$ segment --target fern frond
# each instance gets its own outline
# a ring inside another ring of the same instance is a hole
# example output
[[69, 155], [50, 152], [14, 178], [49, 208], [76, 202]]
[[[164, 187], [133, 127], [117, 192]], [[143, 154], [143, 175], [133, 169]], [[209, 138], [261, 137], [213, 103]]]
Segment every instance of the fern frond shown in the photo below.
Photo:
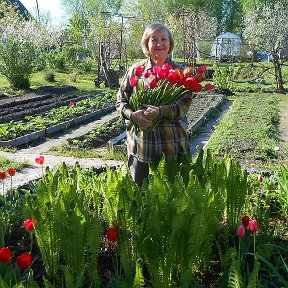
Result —
[[87, 249], [89, 268], [90, 271], [97, 271], [97, 265], [100, 252], [100, 242], [101, 236], [103, 233], [103, 229], [99, 219], [98, 215], [93, 215], [93, 216], [86, 220], [88, 221], [86, 234], [87, 236]]
[[252, 274], [249, 276], [249, 280], [247, 288], [256, 288], [257, 286], [258, 279], [258, 275], [260, 267], [260, 263], [255, 261]]
[[242, 279], [240, 263], [236, 258], [236, 254], [232, 254], [231, 256], [232, 260], [232, 264], [231, 265], [229, 274], [228, 287], [231, 288], [242, 288], [243, 283], [243, 279]]
[[143, 288], [145, 285], [144, 277], [143, 275], [142, 268], [141, 264], [137, 262], [136, 265], [136, 270], [135, 277], [133, 283], [133, 288]]

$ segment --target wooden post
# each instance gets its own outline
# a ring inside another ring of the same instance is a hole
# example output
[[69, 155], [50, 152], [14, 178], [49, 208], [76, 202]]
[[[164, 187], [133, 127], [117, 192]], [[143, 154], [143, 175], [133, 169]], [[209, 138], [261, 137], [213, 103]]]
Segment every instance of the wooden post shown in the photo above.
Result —
[[101, 65], [102, 65], [105, 79], [107, 82], [110, 89], [112, 88], [112, 86], [109, 76], [108, 70], [106, 64], [104, 53], [104, 47], [102, 43], [100, 47], [100, 51]]

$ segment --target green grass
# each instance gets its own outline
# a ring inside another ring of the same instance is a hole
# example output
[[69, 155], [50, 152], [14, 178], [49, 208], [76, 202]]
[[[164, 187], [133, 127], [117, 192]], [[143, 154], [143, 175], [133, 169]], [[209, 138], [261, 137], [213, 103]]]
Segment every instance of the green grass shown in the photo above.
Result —
[[20, 162], [7, 159], [9, 158], [4, 157], [0, 157], [0, 171], [8, 171], [6, 170], [10, 167], [13, 167], [16, 171], [20, 171], [21, 169], [26, 168], [30, 166], [28, 163], [29, 162]]
[[[31, 79], [30, 78], [31, 89], [36, 89], [43, 86], [55, 86], [68, 85], [75, 86], [78, 90], [70, 93], [72, 94], [80, 95], [87, 94], [95, 94], [107, 90], [107, 88], [101, 88], [95, 87], [95, 84], [93, 80], [97, 77], [97, 70], [91, 70], [91, 72], [82, 72], [77, 69], [71, 69], [71, 71], [65, 72], [54, 72], [55, 76], [55, 82], [49, 82], [44, 79], [45, 74], [51, 70], [46, 70], [38, 72], [33, 73]], [[0, 93], [5, 93], [11, 95], [18, 95], [30, 92], [29, 90], [14, 90], [10, 87], [9, 83], [4, 76], [0, 76]], [[72, 81], [75, 76], [76, 74], [76, 81]]]
[[232, 108], [226, 113], [213, 134], [207, 146], [212, 152], [220, 156], [228, 154], [235, 158], [251, 160], [252, 159], [265, 161], [277, 158], [276, 152], [274, 148], [279, 145], [279, 109], [286, 101], [281, 100], [282, 94], [254, 94], [242, 94], [234, 98], [234, 102]]
[[62, 143], [64, 144], [58, 146], [54, 146], [50, 148], [50, 152], [54, 155], [58, 155], [71, 157], [84, 158], [101, 158], [107, 160], [112, 160], [127, 161], [127, 155], [126, 148], [125, 146], [117, 147], [111, 149], [108, 147], [104, 147], [96, 149], [96, 148], [89, 149], [87, 148], [79, 148], [75, 149], [71, 148], [69, 144], [67, 143]]

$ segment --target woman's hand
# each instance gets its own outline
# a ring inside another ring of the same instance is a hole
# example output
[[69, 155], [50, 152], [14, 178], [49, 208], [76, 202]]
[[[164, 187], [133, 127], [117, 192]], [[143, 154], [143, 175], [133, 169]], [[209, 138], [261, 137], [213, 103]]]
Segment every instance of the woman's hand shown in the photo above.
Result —
[[157, 118], [160, 114], [160, 112], [159, 107], [151, 105], [144, 104], [143, 106], [145, 109], [143, 113], [144, 117], [147, 119], [152, 121]]
[[150, 127], [152, 123], [152, 120], [148, 119], [144, 116], [144, 112], [147, 110], [137, 110], [131, 114], [130, 119], [139, 126], [141, 130], [144, 130]]

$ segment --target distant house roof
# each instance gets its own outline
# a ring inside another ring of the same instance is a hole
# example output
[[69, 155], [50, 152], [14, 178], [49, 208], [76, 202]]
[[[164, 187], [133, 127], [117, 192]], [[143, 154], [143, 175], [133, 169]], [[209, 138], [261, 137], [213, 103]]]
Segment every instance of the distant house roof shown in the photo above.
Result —
[[[17, 10], [21, 13], [20, 14], [24, 16], [24, 18], [28, 19], [28, 17], [30, 14], [29, 12], [23, 4], [18, 0], [3, 0], [8, 3], [15, 4], [19, 7], [18, 8]], [[0, 15], [1, 17], [1, 12]]]

